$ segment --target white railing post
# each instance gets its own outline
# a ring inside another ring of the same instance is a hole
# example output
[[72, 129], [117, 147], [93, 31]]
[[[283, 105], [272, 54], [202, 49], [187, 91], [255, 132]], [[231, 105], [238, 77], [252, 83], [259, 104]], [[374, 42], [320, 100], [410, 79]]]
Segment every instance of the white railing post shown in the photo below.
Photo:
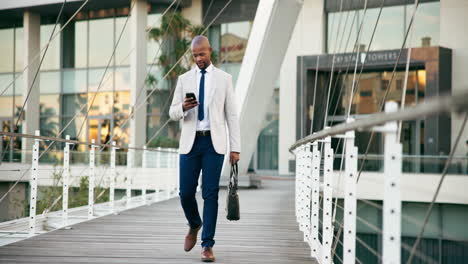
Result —
[[[35, 139], [33, 144], [32, 161], [31, 175], [30, 184], [30, 203], [29, 226], [29, 235], [32, 236], [36, 233], [36, 216], [37, 194], [38, 177], [39, 157], [39, 139]], [[35, 134], [36, 136], [40, 136], [40, 131], [36, 129]]]
[[[400, 184], [400, 180], [402, 172], [402, 145], [397, 140], [397, 122], [390, 122], [377, 129], [383, 132], [385, 136], [384, 141], [384, 187], [383, 210], [383, 263], [400, 263], [401, 259], [401, 205]], [[385, 108], [385, 112], [395, 112], [399, 109], [397, 103], [393, 102], [387, 102]]]
[[143, 173], [142, 175], [144, 176], [142, 180], [143, 180], [142, 187], [142, 195], [141, 193], [142, 198], [142, 202], [145, 204], [147, 203], [146, 194], [146, 184], [147, 172], [146, 170], [148, 166], [147, 161], [148, 163], [147, 159], [148, 151], [146, 146], [142, 147], [144, 148], [142, 158], [142, 163]]
[[301, 147], [300, 145], [299, 158], [300, 162], [299, 169], [300, 173], [299, 174], [299, 182], [300, 180], [299, 187], [299, 215], [300, 231], [305, 232], [304, 228], [305, 224], [304, 216], [305, 212], [304, 208], [305, 204], [304, 197], [305, 199], [304, 193], [305, 195], [304, 185], [305, 181], [304, 176], [305, 176], [304, 163], [305, 159], [304, 158], [305, 147], [302, 145]]
[[323, 191], [323, 204], [322, 227], [322, 264], [332, 264], [331, 256], [331, 252], [333, 240], [332, 211], [332, 201], [333, 191], [332, 187], [333, 163], [334, 155], [333, 150], [331, 147], [331, 137], [329, 136], [323, 140], [324, 148], [324, 169], [323, 176], [324, 174]]
[[[354, 146], [355, 132], [353, 131], [348, 131], [345, 135], [345, 182], [344, 205], [344, 216], [343, 253], [343, 263], [355, 263], [356, 235], [356, 206], [357, 202], [356, 198], [357, 182], [357, 174], [358, 152], [357, 147]], [[347, 122], [351, 122], [350, 118]]]
[[110, 209], [112, 213], [115, 211], [115, 190], [116, 170], [116, 142], [112, 141], [111, 147], [110, 160], [110, 182], [109, 186], [110, 190], [109, 200], [110, 204]]
[[303, 165], [304, 193], [304, 241], [310, 244], [311, 242], [310, 233], [311, 235], [311, 216], [312, 210], [310, 206], [312, 201], [312, 184], [311, 171], [312, 163], [311, 142], [304, 145]]
[[[64, 227], [68, 226], [68, 209], [69, 193], [69, 189], [70, 167], [70, 147], [71, 143], [67, 142], [66, 141], [64, 149], [64, 153], [63, 178], [63, 184], [62, 205], [62, 223], [63, 227]], [[66, 134], [66, 140], [70, 140], [70, 136]]]
[[311, 234], [312, 244], [311, 253], [312, 257], [318, 258], [319, 254], [319, 236], [318, 238], [319, 230], [319, 208], [320, 204], [319, 200], [320, 184], [320, 172], [321, 154], [318, 148], [318, 142], [316, 141], [312, 143], [312, 169], [311, 167], [312, 175], [312, 204], [311, 227]]
[[131, 187], [133, 170], [134, 166], [134, 162], [135, 150], [129, 148], [127, 152], [127, 164], [126, 183], [126, 204], [127, 208], [129, 208], [131, 199]]
[[92, 143], [90, 146], [89, 169], [89, 174], [88, 183], [89, 187], [88, 198], [88, 219], [92, 219], [94, 216], [94, 196], [95, 176], [95, 148], [96, 148], [94, 139], [92, 139]]
[[179, 183], [180, 178], [179, 177], [180, 173], [179, 171], [180, 157], [178, 151], [179, 150], [174, 149], [174, 154], [176, 157], [176, 162], [175, 166], [176, 170], [176, 192], [175, 196], [178, 196], [179, 192], [180, 182]]

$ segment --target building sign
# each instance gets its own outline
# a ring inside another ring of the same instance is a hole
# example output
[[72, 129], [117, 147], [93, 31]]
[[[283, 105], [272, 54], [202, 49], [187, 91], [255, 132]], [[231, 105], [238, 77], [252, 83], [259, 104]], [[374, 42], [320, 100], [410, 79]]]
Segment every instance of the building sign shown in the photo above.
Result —
[[[398, 58], [399, 50], [393, 50], [389, 51], [381, 51], [365, 53], [365, 52], [359, 54], [359, 59], [358, 64], [363, 64], [364, 62], [368, 65], [379, 64], [393, 64]], [[346, 54], [336, 54], [334, 57], [332, 54], [328, 55], [330, 60], [334, 58], [335, 65], [340, 66], [344, 66], [350, 64], [356, 64], [356, 53], [348, 53]], [[406, 50], [403, 50], [399, 61], [402, 63], [406, 61]]]

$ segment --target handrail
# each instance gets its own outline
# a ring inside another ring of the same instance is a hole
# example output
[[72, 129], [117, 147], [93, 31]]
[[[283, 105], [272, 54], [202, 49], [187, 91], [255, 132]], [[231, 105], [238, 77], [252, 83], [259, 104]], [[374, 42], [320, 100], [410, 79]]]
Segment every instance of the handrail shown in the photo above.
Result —
[[[94, 143], [87, 141], [69, 140], [61, 138], [55, 137], [43, 136], [39, 136], [27, 134], [19, 133], [6, 132], [0, 131], [0, 136], [19, 137], [35, 139], [37, 139], [45, 141], [53, 141], [65, 143], [78, 144], [93, 146], [108, 147], [115, 147], [111, 144], [95, 143]], [[164, 152], [172, 152], [174, 151], [170, 150], [162, 148], [158, 149], [159, 148], [152, 148], [130, 147], [126, 147], [118, 146], [119, 145], [115, 146], [116, 147], [120, 149], [124, 149], [143, 150], [155, 151]]]
[[390, 113], [378, 113], [369, 115], [369, 117], [346, 123], [340, 124], [307, 136], [295, 142], [288, 150], [292, 153], [298, 146], [334, 135], [342, 134], [348, 131], [357, 130], [378, 126], [393, 121], [398, 121], [411, 120], [423, 117], [432, 116], [444, 112], [461, 112], [468, 111], [468, 92], [465, 91], [455, 95], [446, 95], [435, 98], [427, 99], [424, 102], [412, 107], [408, 107], [402, 110]]

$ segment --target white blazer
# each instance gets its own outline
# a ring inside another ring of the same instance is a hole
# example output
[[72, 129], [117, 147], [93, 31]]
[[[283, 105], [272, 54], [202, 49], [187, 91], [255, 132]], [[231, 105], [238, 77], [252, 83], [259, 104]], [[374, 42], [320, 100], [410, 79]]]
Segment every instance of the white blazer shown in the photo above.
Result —
[[[210, 102], [204, 101], [208, 104], [209, 110], [210, 128], [212, 141], [215, 151], [220, 154], [227, 154], [227, 135], [226, 124], [229, 131], [229, 137], [230, 151], [235, 152], [240, 152], [240, 131], [236, 103], [236, 99], [232, 82], [232, 76], [218, 68], [214, 67], [211, 81], [210, 98]], [[197, 88], [196, 67], [195, 68], [179, 76], [173, 98], [169, 113], [171, 119], [177, 121], [182, 119], [182, 128], [179, 146], [179, 150], [180, 154], [186, 154], [191, 151], [195, 138], [198, 113], [198, 107], [195, 107], [183, 113], [182, 104], [186, 93], [193, 92], [199, 101], [199, 92]]]

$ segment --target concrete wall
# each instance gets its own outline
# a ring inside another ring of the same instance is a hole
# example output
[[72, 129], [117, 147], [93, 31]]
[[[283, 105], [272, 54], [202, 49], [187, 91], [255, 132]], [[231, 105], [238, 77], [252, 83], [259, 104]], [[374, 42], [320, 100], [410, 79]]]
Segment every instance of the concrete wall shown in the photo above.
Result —
[[303, 7], [299, 16], [282, 65], [280, 73], [280, 88], [279, 139], [279, 174], [289, 174], [289, 161], [294, 160], [294, 156], [289, 153], [288, 149], [296, 140], [295, 136], [296, 126], [296, 88], [297, 56], [303, 55], [320, 54], [324, 52], [325, 46], [324, 40], [325, 28], [325, 20], [323, 0], [304, 0]]
[[[452, 0], [440, 0], [440, 45], [452, 49], [452, 93], [455, 94], [468, 89], [468, 82], [466, 78], [466, 75], [468, 67], [468, 34], [466, 34], [468, 26], [468, 20], [466, 17], [468, 13], [468, 1]], [[452, 148], [457, 135], [459, 132], [463, 119], [463, 115], [452, 114]], [[466, 143], [468, 139], [468, 129], [465, 127], [460, 144], [458, 146], [456, 153], [458, 155], [466, 155], [468, 152], [468, 147]]]

